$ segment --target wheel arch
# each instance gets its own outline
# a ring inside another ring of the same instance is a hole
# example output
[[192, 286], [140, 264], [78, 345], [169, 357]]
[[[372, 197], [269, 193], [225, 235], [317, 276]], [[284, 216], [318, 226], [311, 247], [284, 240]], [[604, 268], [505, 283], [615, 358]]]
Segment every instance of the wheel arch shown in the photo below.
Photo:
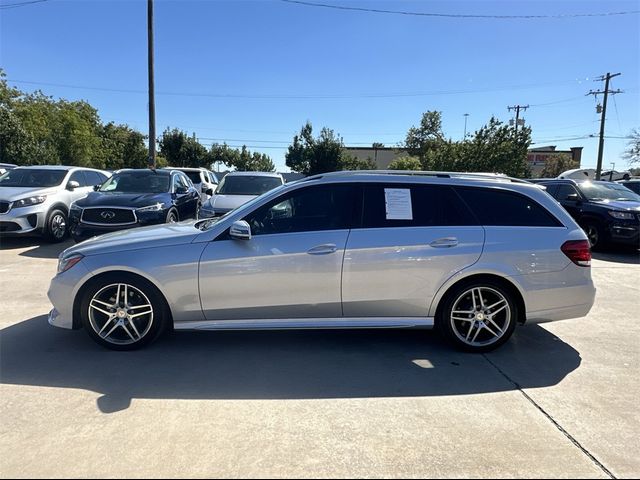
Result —
[[462, 277], [456, 277], [455, 280], [451, 281], [441, 288], [432, 302], [431, 311], [435, 309], [434, 318], [436, 323], [440, 317], [443, 306], [450, 291], [463, 283], [468, 283], [474, 281], [485, 281], [489, 280], [498, 283], [508, 290], [512, 293], [517, 304], [518, 316], [517, 323], [522, 324], [526, 323], [526, 307], [523, 293], [520, 288], [516, 283], [505, 277], [494, 273], [481, 273], [475, 272]]
[[169, 318], [169, 326], [173, 329], [173, 313], [166, 296], [161, 287], [155, 280], [139, 272], [123, 269], [104, 270], [87, 278], [77, 291], [73, 301], [72, 320], [72, 329], [81, 329], [82, 325], [80, 307], [83, 297], [87, 290], [95, 283], [105, 277], [116, 274], [123, 274], [129, 276], [134, 277], [150, 284], [156, 289], [162, 299]]

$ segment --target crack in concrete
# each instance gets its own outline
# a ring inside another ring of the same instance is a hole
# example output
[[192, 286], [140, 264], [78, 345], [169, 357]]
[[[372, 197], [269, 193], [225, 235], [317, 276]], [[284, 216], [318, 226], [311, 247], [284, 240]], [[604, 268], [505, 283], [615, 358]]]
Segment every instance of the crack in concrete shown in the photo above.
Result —
[[610, 471], [584, 447], [565, 429], [548, 413], [535, 401], [527, 394], [517, 382], [512, 379], [501, 369], [494, 362], [490, 360], [486, 354], [482, 354], [487, 362], [491, 365], [508, 381], [513, 384], [522, 395], [539, 411], [572, 443], [606, 475], [610, 478], [614, 480], [618, 478]]

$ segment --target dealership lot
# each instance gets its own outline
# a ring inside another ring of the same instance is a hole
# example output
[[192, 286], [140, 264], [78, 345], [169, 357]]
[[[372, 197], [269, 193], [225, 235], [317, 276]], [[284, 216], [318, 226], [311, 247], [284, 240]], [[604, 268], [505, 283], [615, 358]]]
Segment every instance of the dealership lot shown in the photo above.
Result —
[[121, 353], [102, 350], [82, 332], [66, 332], [46, 325], [48, 283], [55, 271], [57, 254], [67, 245], [44, 245], [39, 239], [2, 240], [0, 251], [0, 289], [3, 293], [0, 341], [0, 474], [4, 477], [112, 476], [117, 477], [309, 476], [408, 477], [442, 476], [633, 477], [640, 474], [640, 416], [637, 407], [640, 352], [638, 312], [640, 261], [637, 252], [595, 254], [592, 270], [598, 292], [595, 307], [586, 318], [518, 329], [512, 340], [491, 355], [472, 355], [452, 351], [432, 332], [402, 331], [260, 332], [178, 333], [139, 352]]

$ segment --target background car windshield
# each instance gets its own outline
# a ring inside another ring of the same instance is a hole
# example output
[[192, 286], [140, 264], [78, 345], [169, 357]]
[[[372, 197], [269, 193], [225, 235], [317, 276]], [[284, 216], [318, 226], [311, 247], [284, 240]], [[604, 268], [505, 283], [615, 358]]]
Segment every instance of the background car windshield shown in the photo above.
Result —
[[162, 175], [152, 171], [146, 171], [142, 172], [125, 172], [112, 176], [98, 191], [105, 192], [134, 193], [160, 193], [169, 192], [170, 182], [170, 175]]
[[255, 176], [225, 176], [219, 185], [216, 191], [217, 194], [234, 195], [260, 195], [281, 185], [282, 183], [281, 179], [277, 177]]
[[640, 202], [640, 195], [637, 194], [631, 191], [622, 185], [616, 184], [609, 184], [585, 182], [580, 185], [580, 188], [589, 200], [596, 200], [600, 199], [605, 200], [616, 200], [635, 201]]
[[8, 171], [0, 177], [0, 187], [29, 187], [40, 188], [57, 186], [61, 184], [67, 173], [67, 170], [33, 169], [22, 169], [18, 168]]

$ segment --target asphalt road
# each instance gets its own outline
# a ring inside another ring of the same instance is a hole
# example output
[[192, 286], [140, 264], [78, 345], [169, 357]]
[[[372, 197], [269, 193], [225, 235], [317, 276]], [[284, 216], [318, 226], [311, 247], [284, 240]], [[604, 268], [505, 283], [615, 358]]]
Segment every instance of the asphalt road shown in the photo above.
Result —
[[410, 331], [260, 332], [225, 332], [177, 333], [140, 352], [119, 353], [107, 351], [94, 344], [83, 331], [73, 332], [50, 328], [45, 319], [50, 306], [45, 293], [62, 247], [23, 239], [0, 241], [0, 477], [318, 477], [637, 477], [640, 473], [640, 313], [640, 258], [637, 252], [597, 254], [592, 270], [598, 291], [596, 303], [588, 317], [539, 326], [521, 327], [509, 343], [490, 355], [473, 355], [450, 350], [435, 333]]

